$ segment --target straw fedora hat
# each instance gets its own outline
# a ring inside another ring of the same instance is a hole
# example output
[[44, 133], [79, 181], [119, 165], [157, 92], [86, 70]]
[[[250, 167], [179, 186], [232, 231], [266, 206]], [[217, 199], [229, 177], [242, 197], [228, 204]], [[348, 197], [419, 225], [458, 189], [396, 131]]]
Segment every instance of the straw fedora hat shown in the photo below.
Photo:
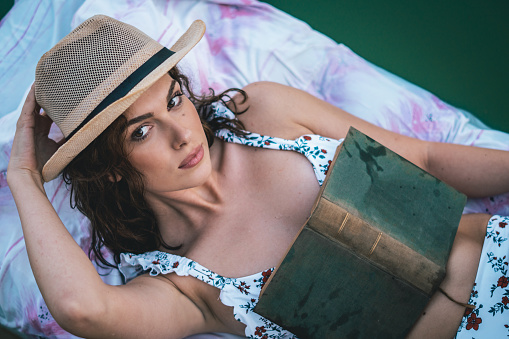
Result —
[[198, 43], [205, 31], [204, 22], [196, 20], [169, 50], [136, 28], [132, 26], [103, 15], [97, 15], [82, 23], [42, 56], [36, 67], [35, 86], [36, 100], [46, 113], [61, 130], [65, 138], [65, 142], [44, 165], [42, 173], [44, 181], [50, 181], [57, 177], [63, 169], [137, 99], [147, 89], [172, 68]]

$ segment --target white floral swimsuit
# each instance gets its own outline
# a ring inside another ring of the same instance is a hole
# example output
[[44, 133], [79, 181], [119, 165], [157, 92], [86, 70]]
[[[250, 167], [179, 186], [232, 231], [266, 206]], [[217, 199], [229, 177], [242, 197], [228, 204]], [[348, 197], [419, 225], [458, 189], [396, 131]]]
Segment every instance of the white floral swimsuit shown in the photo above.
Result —
[[[192, 276], [220, 289], [220, 299], [223, 304], [234, 308], [234, 318], [246, 325], [245, 333], [248, 338], [279, 339], [296, 338], [296, 336], [270, 321], [253, 312], [253, 308], [256, 304], [262, 287], [272, 272], [273, 268], [248, 276], [240, 278], [229, 278], [218, 275], [190, 259], [176, 255], [158, 251], [137, 254], [121, 253], [121, 262], [118, 267], [125, 277], [127, 281], [147, 271], [152, 275], [175, 273], [180, 276]], [[225, 141], [250, 146], [281, 150], [289, 150], [301, 153], [311, 162], [319, 185], [323, 183], [329, 166], [334, 156], [336, 149], [343, 141], [323, 137], [318, 135], [305, 135], [293, 140], [264, 136], [254, 133], [250, 133], [244, 137], [240, 137], [227, 130], [219, 130], [215, 135]], [[234, 114], [222, 104], [217, 103], [213, 105], [216, 116], [234, 119]]]
[[[249, 146], [280, 150], [290, 150], [298, 152], [304, 155], [312, 164], [318, 182], [321, 186], [326, 176], [329, 165], [332, 161], [337, 148], [343, 139], [339, 140], [327, 138], [319, 135], [304, 135], [294, 140], [285, 139], [260, 135], [252, 132], [247, 135], [242, 137], [238, 136], [227, 130], [223, 129], [216, 132], [216, 136], [227, 142], [241, 144]], [[214, 105], [216, 116], [224, 117], [234, 119], [235, 115], [230, 110], [220, 103]]]
[[489, 221], [475, 281], [469, 302], [476, 307], [472, 310], [467, 309], [457, 332], [456, 339], [509, 338], [509, 249], [509, 217], [494, 215]]

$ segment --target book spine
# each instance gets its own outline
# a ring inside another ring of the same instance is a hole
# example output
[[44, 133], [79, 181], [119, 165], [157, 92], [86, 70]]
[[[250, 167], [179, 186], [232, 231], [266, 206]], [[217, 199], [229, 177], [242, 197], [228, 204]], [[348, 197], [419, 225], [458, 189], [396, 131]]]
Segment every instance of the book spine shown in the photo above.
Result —
[[341, 207], [331, 202], [325, 198], [321, 197], [312, 216], [308, 222], [308, 226], [323, 235], [347, 248], [358, 256], [362, 257], [381, 269], [397, 278], [406, 282], [420, 290], [427, 295], [431, 296], [445, 276], [445, 271], [442, 267], [395, 239], [358, 217], [353, 215]]

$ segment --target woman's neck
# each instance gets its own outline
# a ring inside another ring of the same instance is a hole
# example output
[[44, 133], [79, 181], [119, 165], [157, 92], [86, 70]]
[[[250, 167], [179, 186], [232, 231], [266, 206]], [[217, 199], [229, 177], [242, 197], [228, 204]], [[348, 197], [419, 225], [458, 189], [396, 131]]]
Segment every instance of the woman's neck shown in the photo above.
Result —
[[226, 176], [222, 171], [225, 167], [223, 164], [223, 143], [216, 142], [210, 150], [210, 154], [212, 163], [212, 170], [207, 180], [202, 185], [182, 190], [171, 192], [146, 192], [145, 198], [155, 214], [163, 239], [168, 239], [168, 244], [173, 245], [178, 242], [180, 243], [188, 243], [197, 237], [210, 222], [213, 217], [219, 214], [224, 210], [225, 202], [225, 186], [223, 182]]

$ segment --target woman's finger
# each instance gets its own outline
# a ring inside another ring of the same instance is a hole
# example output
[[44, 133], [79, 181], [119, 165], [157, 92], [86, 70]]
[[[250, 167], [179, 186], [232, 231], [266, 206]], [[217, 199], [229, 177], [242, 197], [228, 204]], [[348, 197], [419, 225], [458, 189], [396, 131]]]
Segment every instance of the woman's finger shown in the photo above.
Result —
[[26, 173], [27, 171], [33, 175], [39, 176], [43, 165], [56, 150], [60, 146], [48, 137], [52, 123], [51, 119], [45, 114], [40, 114], [41, 108], [36, 102], [35, 95], [34, 86], [32, 86], [27, 96], [17, 123], [15, 136], [13, 142], [9, 166], [11, 175], [16, 175], [13, 173]]

